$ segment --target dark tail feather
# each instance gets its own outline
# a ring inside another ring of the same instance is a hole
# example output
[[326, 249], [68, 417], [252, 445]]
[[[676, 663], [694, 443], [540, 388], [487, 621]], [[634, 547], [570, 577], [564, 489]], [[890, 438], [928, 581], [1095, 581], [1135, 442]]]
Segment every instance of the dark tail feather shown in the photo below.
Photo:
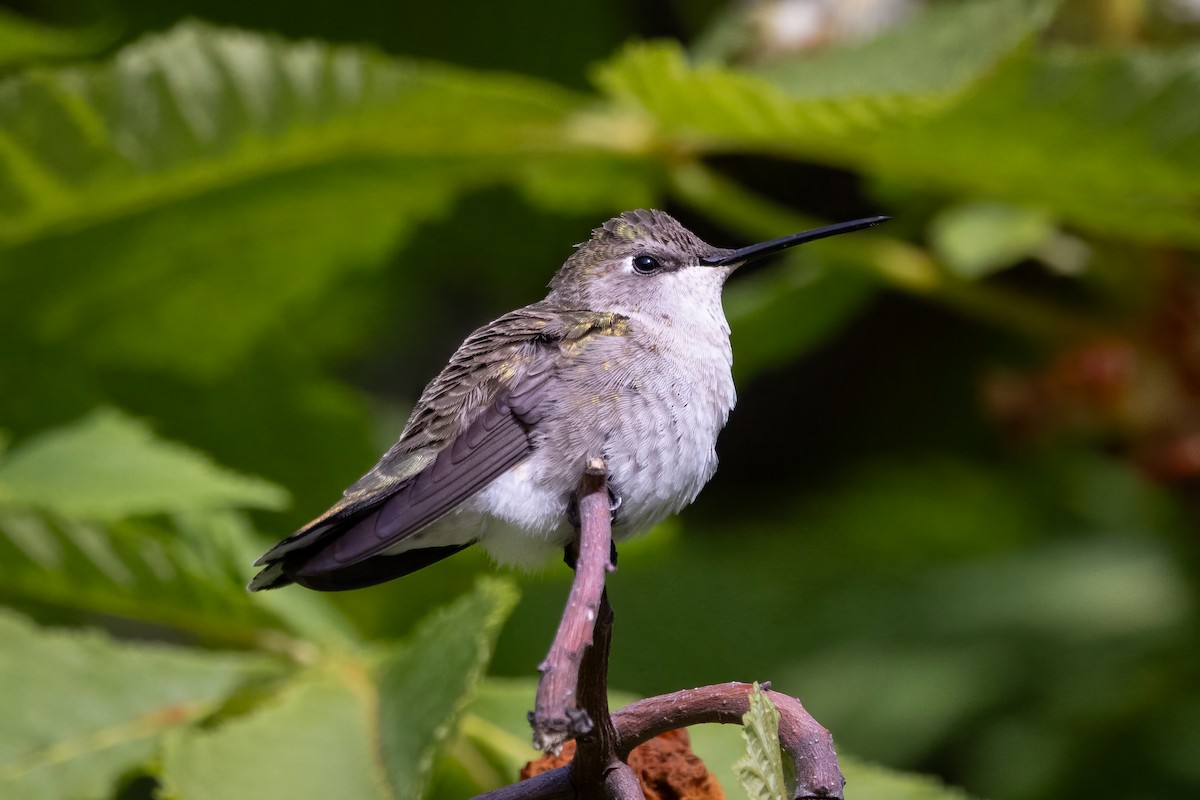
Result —
[[264, 569], [250, 582], [249, 589], [255, 591], [276, 588], [294, 583], [317, 591], [340, 591], [367, 587], [409, 574], [461, 551], [472, 544], [466, 544], [416, 549], [396, 555], [381, 555], [368, 558], [360, 562], [328, 570], [307, 570], [307, 553], [296, 553]]

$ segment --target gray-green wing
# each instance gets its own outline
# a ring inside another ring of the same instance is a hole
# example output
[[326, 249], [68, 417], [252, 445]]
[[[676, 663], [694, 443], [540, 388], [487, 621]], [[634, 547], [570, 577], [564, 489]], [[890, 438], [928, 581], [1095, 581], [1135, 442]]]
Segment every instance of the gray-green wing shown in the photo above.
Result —
[[[624, 331], [624, 319], [612, 314], [564, 311], [538, 304], [512, 313], [469, 336], [442, 373], [427, 387], [399, 440], [367, 475], [350, 487], [338, 504], [264, 555], [257, 563], [267, 566], [250, 588], [268, 588], [294, 580], [318, 588], [345, 588], [377, 582], [430, 563], [429, 553], [408, 558], [380, 554], [453, 510], [532, 452], [531, 427], [538, 422], [545, 384], [553, 379], [563, 343]], [[438, 559], [461, 548], [444, 548]], [[329, 580], [340, 573], [350, 580]]]

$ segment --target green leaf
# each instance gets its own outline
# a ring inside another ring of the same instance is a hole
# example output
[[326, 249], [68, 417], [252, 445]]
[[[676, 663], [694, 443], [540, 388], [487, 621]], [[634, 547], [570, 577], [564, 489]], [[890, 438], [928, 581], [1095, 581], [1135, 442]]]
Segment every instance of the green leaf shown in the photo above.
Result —
[[743, 717], [743, 734], [746, 744], [746, 755], [734, 764], [734, 768], [750, 800], [788, 800], [788, 796], [778, 732], [780, 717], [778, 711], [756, 681], [753, 692], [749, 697], [749, 709]]
[[969, 2], [932, 5], [912, 20], [862, 44], [834, 48], [816, 57], [794, 58], [774, 62], [758, 71], [797, 98], [893, 96], [911, 99], [954, 94], [970, 86], [1047, 25], [1059, 4], [1058, 0], [977, 0]]
[[66, 29], [47, 26], [0, 8], [0, 69], [42, 59], [84, 55], [98, 50], [110, 42], [114, 33], [109, 25], [100, 24], [78, 29]]
[[443, 213], [458, 194], [470, 188], [523, 180], [540, 170], [565, 171], [577, 156], [599, 172], [608, 149], [582, 144], [564, 126], [582, 98], [545, 82], [392, 59], [365, 48], [338, 47], [213, 28], [194, 22], [135, 43], [101, 66], [30, 72], [0, 84], [0, 323], [6, 334], [46, 344], [73, 342], [95, 363], [122, 366], [150, 366], [200, 378], [215, 376], [246, 357], [257, 340], [314, 312], [347, 272], [376, 268], [417, 223]]
[[862, 46], [835, 49], [820, 57], [779, 63], [755, 72], [704, 65], [690, 65], [682, 48], [673, 42], [633, 44], [594, 71], [596, 85], [623, 106], [646, 115], [659, 138], [703, 149], [752, 149], [773, 152], [828, 152], [835, 149], [844, 135], [880, 132], [902, 120], [922, 119], [989, 71], [1047, 23], [1057, 3], [1052, 0], [989, 0], [985, 2], [953, 4], [928, 11], [913, 22]]
[[326, 643], [351, 639], [351, 629], [323, 596], [308, 593], [254, 599], [243, 589], [262, 546], [243, 517], [229, 509], [234, 506], [274, 507], [285, 498], [275, 486], [222, 469], [198, 452], [155, 438], [143, 424], [111, 410], [99, 410], [78, 423], [34, 437], [0, 460], [0, 595], [11, 602], [38, 604], [84, 615], [101, 614], [171, 626], [212, 641], [250, 646], [292, 646], [277, 635], [280, 628]]
[[101, 409], [76, 423], [28, 440], [0, 461], [0, 505], [46, 510], [70, 518], [110, 521], [136, 515], [247, 507], [280, 509], [287, 501], [286, 492], [271, 484], [217, 467], [203, 455], [177, 444], [157, 439], [145, 425], [112, 409]]
[[[688, 63], [681, 48], [671, 42], [634, 45], [597, 70], [600, 89], [647, 126], [638, 146], [645, 152], [756, 152], [818, 160], [870, 171], [886, 179], [1033, 208], [1110, 236], [1114, 232], [1138, 242], [1200, 244], [1194, 199], [1200, 191], [1200, 114], [1200, 48], [1193, 46], [1153, 51], [1091, 52], [1059, 48], [982, 61], [994, 65], [956, 93], [928, 93], [938, 85], [928, 74], [903, 95], [903, 78], [882, 84], [890, 94], [821, 94], [822, 80], [813, 77], [814, 96], [797, 97], [759, 73]], [[945, 29], [946, 40], [930, 46], [965, 51], [984, 46], [986, 13], [968, 26]], [[1028, 34], [1045, 22], [1045, 11], [1030, 15]], [[880, 63], [900, 77], [907, 71], [881, 57]], [[1003, 35], [998, 38], [1012, 47], [1027, 37]], [[983, 4], [995, 12], [1019, 0]], [[911, 25], [911, 36], [922, 36], [921, 19]], [[913, 58], [918, 58], [922, 39], [911, 44]], [[963, 85], [962, 77], [945, 85]], [[820, 71], [821, 58], [810, 69]]]
[[943, 114], [920, 125], [898, 126], [886, 134], [848, 143], [839, 157], [893, 178], [1041, 209], [1108, 236], [1118, 234], [1140, 242], [1200, 243], [1200, 226], [1196, 225], [1195, 198], [1200, 191], [1200, 116], [1193, 112], [1200, 103], [1200, 47], [1156, 51], [1090, 52], [1057, 49], [1017, 59]]
[[455, 734], [458, 720], [488, 662], [499, 627], [516, 602], [516, 592], [510, 583], [484, 579], [475, 591], [423, 621], [409, 640], [382, 653], [377, 661], [355, 651], [333, 654], [271, 704], [209, 730], [183, 730], [171, 739], [164, 758], [163, 780], [169, 797], [185, 800], [255, 798], [275, 795], [302, 798], [340, 796], [401, 799], [422, 797], [427, 788], [433, 763]]
[[[435, 774], [432, 797], [450, 800], [468, 794], [478, 794], [516, 781], [521, 767], [542, 755], [532, 745], [527, 713], [533, 706], [536, 690], [536, 681], [532, 679], [504, 679], [488, 678], [480, 683], [462, 717], [458, 738], [440, 763]], [[454, 778], [452, 786], [447, 786], [449, 776]]]
[[991, 203], [976, 203], [952, 207], [940, 213], [931, 223], [930, 236], [934, 249], [949, 268], [962, 278], [976, 279], [1013, 264], [1034, 254], [1048, 243], [1055, 232], [1053, 221], [1044, 213], [1025, 208]]
[[366, 800], [388, 800], [391, 796], [381, 779], [372, 740], [376, 723], [371, 710], [372, 689], [362, 665], [347, 661], [340, 672], [318, 673], [295, 682], [274, 703], [211, 730], [187, 729], [171, 737], [164, 748], [161, 772], [165, 797], [175, 800], [232, 800], [277, 797], [293, 800], [325, 800], [342, 797]]
[[272, 662], [255, 656], [188, 651], [171, 647], [116, 643], [96, 633], [44, 631], [8, 614], [0, 614], [0, 795], [27, 800], [108, 796], [117, 777], [151, 759], [165, 732], [193, 725], [211, 713], [240, 685], [275, 673]]
[[476, 591], [437, 613], [421, 624], [410, 642], [383, 664], [379, 680], [379, 717], [382, 757], [387, 776], [398, 798], [420, 798], [426, 789], [435, 759], [447, 746], [463, 710], [490, 659], [496, 636], [517, 601], [516, 589], [509, 583], [489, 579], [480, 581]]
[[681, 45], [672, 41], [633, 43], [593, 71], [593, 82], [624, 111], [633, 113], [625, 122], [627, 128], [636, 132], [639, 123], [646, 129], [624, 146], [651, 152], [667, 143], [687, 149], [710, 150], [750, 149], [775, 151], [801, 137], [824, 138], [880, 124], [885, 110], [873, 102], [855, 99], [844, 103], [828, 100], [798, 101], [763, 77], [750, 73], [708, 65], [690, 66]]
[[295, 644], [279, 634], [284, 630], [324, 643], [354, 639], [352, 630], [326, 597], [312, 593], [281, 593], [264, 597], [244, 591], [253, 560], [262, 550], [244, 519], [235, 514], [182, 515], [167, 521], [135, 520], [101, 524], [26, 512], [0, 512], [0, 597], [10, 603], [50, 607], [88, 618], [96, 614], [172, 627], [207, 641], [246, 647], [292, 648]]

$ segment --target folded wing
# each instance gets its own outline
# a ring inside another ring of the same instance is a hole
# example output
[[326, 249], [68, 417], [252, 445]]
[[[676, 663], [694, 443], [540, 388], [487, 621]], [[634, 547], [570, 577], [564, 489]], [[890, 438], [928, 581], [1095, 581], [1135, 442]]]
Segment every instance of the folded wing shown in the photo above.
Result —
[[527, 457], [535, 447], [531, 431], [541, 417], [546, 385], [554, 379], [562, 342], [608, 331], [619, 319], [615, 315], [560, 311], [535, 305], [506, 316], [470, 336], [440, 375], [426, 389], [397, 444], [328, 511], [271, 549], [256, 564], [265, 568], [249, 583], [252, 591], [297, 583], [317, 590], [342, 590], [374, 584], [412, 572], [454, 553], [471, 544], [413, 541], [423, 531]]

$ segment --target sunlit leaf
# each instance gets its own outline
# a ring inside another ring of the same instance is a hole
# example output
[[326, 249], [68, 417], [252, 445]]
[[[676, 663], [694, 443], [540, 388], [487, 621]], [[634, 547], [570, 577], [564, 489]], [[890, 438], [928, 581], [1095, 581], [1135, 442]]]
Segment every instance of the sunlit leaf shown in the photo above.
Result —
[[837, 48], [816, 57], [785, 61], [754, 71], [690, 64], [681, 47], [668, 41], [631, 45], [595, 71], [596, 84], [626, 108], [639, 110], [651, 119], [658, 137], [690, 146], [718, 149], [750, 148], [772, 152], [827, 152], [845, 135], [878, 132], [897, 123], [926, 116], [989, 71], [1045, 25], [1057, 3], [1052, 0], [989, 0], [941, 6], [920, 15], [912, 22], [861, 46]]
[[520, 680], [486, 679], [479, 684], [462, 718], [457, 739], [437, 765], [431, 787], [431, 797], [440, 800], [454, 800], [465, 795], [473, 795], [516, 781], [521, 767], [542, 755], [532, 745], [527, 714], [533, 706], [537, 682], [531, 678]]
[[943, 114], [920, 125], [900, 126], [883, 135], [849, 145], [843, 154], [849, 161], [894, 177], [979, 196], [986, 196], [1053, 212], [1078, 225], [1110, 235], [1117, 234], [1138, 241], [1200, 244], [1194, 200], [1200, 187], [1200, 48], [1187, 47], [1171, 50], [1115, 53], [1051, 50], [1017, 59]]
[[0, 505], [45, 510], [70, 518], [112, 520], [135, 515], [242, 507], [279, 508], [288, 500], [285, 492], [272, 484], [218, 467], [202, 454], [175, 443], [156, 438], [144, 424], [113, 410], [100, 410], [73, 425], [50, 431], [21, 444], [0, 461]]
[[[876, 95], [850, 91], [797, 98], [757, 73], [708, 65], [692, 66], [675, 43], [633, 45], [597, 71], [597, 83], [628, 113], [639, 113], [651, 129], [639, 147], [649, 152], [668, 146], [701, 152], [758, 152], [836, 163], [925, 186], [1032, 207], [1106, 234], [1114, 232], [1138, 241], [1200, 243], [1194, 203], [1200, 182], [1200, 51], [1193, 46], [1154, 51], [1092, 52], [1057, 48], [977, 61], [969, 52], [962, 62], [995, 67], [978, 73], [962, 92], [921, 101], [930, 73], [918, 73], [912, 95], [897, 94], [908, 72], [896, 65], [892, 92]], [[987, 46], [986, 14], [961, 29], [948, 27], [944, 47], [966, 51]], [[996, 34], [1012, 50], [1046, 19], [1038, 11], [1023, 35]], [[912, 24], [911, 35], [920, 37], [925, 16]], [[922, 45], [920, 39], [906, 46], [916, 58]], [[820, 70], [820, 59], [802, 69]], [[1001, 10], [1007, 0], [986, 6]]]
[[296, 310], [319, 306], [322, 296], [347, 271], [376, 267], [416, 223], [445, 212], [452, 199], [464, 189], [523, 179], [571, 158], [604, 159], [604, 149], [569, 138], [562, 127], [581, 101], [576, 95], [544, 82], [391, 59], [371, 50], [302, 42], [188, 23], [130, 46], [104, 65], [25, 73], [0, 85], [0, 326], [41, 343], [76, 341], [91, 359], [106, 364], [151, 366], [200, 377], [220, 374]]
[[149, 761], [165, 733], [195, 723], [213, 712], [229, 694], [247, 681], [274, 674], [272, 662], [261, 657], [138, 644], [118, 644], [96, 633], [43, 631], [9, 614], [0, 618], [0, 795], [25, 800], [53, 800], [70, 797], [108, 797], [115, 780], [126, 771]]
[[0, 67], [9, 67], [39, 60], [83, 55], [97, 51], [113, 38], [112, 25], [102, 24], [77, 29], [52, 27], [0, 8]]
[[933, 246], [946, 265], [962, 278], [974, 279], [1013, 264], [1034, 254], [1049, 241], [1055, 231], [1053, 223], [1044, 213], [1012, 206], [977, 203], [953, 207], [942, 212], [932, 223], [930, 233]]
[[[616, 142], [622, 148], [650, 150], [666, 141], [685, 149], [709, 150], [746, 149], [761, 151], [787, 150], [795, 141], [821, 140], [864, 128], [875, 128], [892, 110], [890, 101], [874, 98], [795, 100], [783, 89], [756, 74], [708, 65], [691, 66], [681, 46], [672, 41], [630, 44], [613, 59], [597, 67], [593, 77], [598, 86], [625, 111], [645, 114], [641, 138]], [[637, 131], [636, 117], [628, 125]]]
[[861, 44], [835, 47], [815, 56], [784, 59], [770, 64], [757, 71], [798, 98], [893, 96], [928, 99], [941, 95], [951, 95], [966, 88], [1046, 26], [1058, 5], [1058, 0], [976, 0], [972, 2], [933, 4], [911, 20]]
[[176, 628], [208, 641], [245, 646], [291, 646], [279, 633], [290, 632], [322, 643], [353, 639], [351, 629], [323, 596], [309, 593], [250, 596], [245, 589], [252, 560], [262, 551], [245, 520], [235, 514], [179, 516], [169, 522], [136, 520], [99, 524], [28, 512], [0, 512], [0, 599], [20, 605], [33, 604], [88, 618], [96, 614]]
[[447, 746], [463, 710], [490, 659], [496, 636], [518, 599], [512, 584], [484, 579], [474, 593], [437, 612], [420, 625], [409, 643], [382, 666], [379, 681], [380, 748], [387, 777], [399, 798], [419, 798], [427, 786], [435, 758]]
[[278, 699], [248, 715], [207, 731], [188, 729], [170, 738], [164, 751], [162, 772], [165, 794], [174, 800], [237, 800], [268, 797], [322, 800], [336, 796], [380, 800], [395, 796], [386, 791], [374, 749], [371, 688], [360, 665], [346, 664], [341, 681], [332, 673], [300, 679]]
[[487, 579], [472, 593], [423, 621], [409, 640], [372, 655], [359, 652], [337, 652], [276, 699], [245, 716], [204, 731], [192, 729], [179, 732], [169, 743], [164, 761], [163, 780], [169, 796], [182, 800], [210, 798], [256, 798], [281, 792], [301, 798], [349, 794], [369, 798], [421, 798], [425, 793], [434, 762], [456, 733], [458, 721], [488, 661], [501, 624], [516, 602], [516, 592], [510, 584]]
[[244, 587], [261, 546], [244, 518], [231, 509], [236, 506], [276, 507], [286, 496], [276, 486], [220, 468], [200, 452], [155, 437], [144, 424], [111, 410], [100, 410], [78, 423], [34, 437], [0, 459], [0, 595], [14, 603], [34, 603], [82, 615], [101, 614], [171, 626], [212, 641], [256, 645], [273, 631], [289, 630], [324, 642], [346, 640], [350, 631], [324, 597], [305, 593], [290, 598], [250, 597]]

